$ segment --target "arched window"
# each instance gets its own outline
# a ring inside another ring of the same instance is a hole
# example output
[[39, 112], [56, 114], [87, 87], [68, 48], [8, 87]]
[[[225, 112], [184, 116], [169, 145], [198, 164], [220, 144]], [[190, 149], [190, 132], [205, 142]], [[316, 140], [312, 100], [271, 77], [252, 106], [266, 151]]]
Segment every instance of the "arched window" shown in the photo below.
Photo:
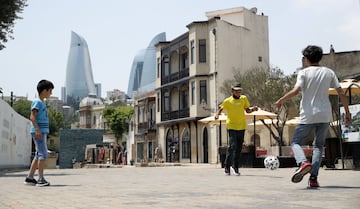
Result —
[[190, 145], [191, 147], [190, 140], [190, 136], [189, 131], [190, 130], [186, 129], [183, 134], [182, 139], [182, 158], [185, 159], [190, 159], [190, 150], [191, 152]]

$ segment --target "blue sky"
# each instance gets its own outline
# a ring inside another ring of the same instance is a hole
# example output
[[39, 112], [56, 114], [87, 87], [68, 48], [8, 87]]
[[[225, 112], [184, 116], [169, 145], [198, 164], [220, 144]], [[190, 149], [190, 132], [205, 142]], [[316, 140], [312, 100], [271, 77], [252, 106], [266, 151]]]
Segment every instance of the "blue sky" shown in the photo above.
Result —
[[0, 51], [0, 85], [3, 89], [5, 97], [10, 95], [10, 91], [19, 96], [27, 96], [31, 99], [35, 98], [37, 82], [41, 79], [48, 79], [54, 82], [55, 86], [53, 96], [61, 97], [61, 87], [65, 85], [65, 77], [68, 53], [70, 45], [71, 31], [78, 33], [87, 41], [91, 58], [94, 81], [102, 84], [102, 96], [106, 97], [105, 92], [118, 88], [126, 93], [132, 61], [138, 51], [147, 47], [152, 38], [160, 32], [166, 32], [167, 40], [171, 40], [187, 31], [186, 25], [194, 21], [206, 20], [205, 12], [242, 6], [248, 8], [257, 7], [259, 13], [263, 12], [269, 19], [270, 64], [278, 67], [288, 74], [294, 72], [301, 64], [301, 51], [307, 44], [314, 44], [323, 47], [324, 53], [329, 53], [330, 44], [334, 44], [335, 52], [360, 50], [360, 0], [251, 0], [171, 0], [105, 0], [101, 1], [95, 0], [28, 0], [28, 6], [21, 15], [23, 19], [16, 22], [13, 35], [15, 39], [6, 43], [6, 48]]

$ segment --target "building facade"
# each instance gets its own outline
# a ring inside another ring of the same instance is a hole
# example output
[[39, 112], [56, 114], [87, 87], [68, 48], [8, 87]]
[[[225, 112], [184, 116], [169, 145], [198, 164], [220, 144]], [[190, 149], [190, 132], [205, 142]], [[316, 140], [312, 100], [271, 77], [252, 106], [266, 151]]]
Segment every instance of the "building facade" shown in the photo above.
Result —
[[330, 52], [328, 53], [324, 53], [323, 57], [320, 63], [320, 64], [328, 67], [334, 70], [340, 79], [350, 78], [354, 78], [355, 79], [360, 80], [360, 51], [350, 51], [336, 52], [333, 46], [331, 44], [330, 48]]
[[89, 94], [88, 96], [82, 99], [79, 105], [79, 128], [94, 129], [104, 129], [105, 125], [104, 124], [105, 121], [102, 115], [102, 111], [104, 110], [105, 106], [103, 102], [93, 94]]
[[133, 148], [130, 152], [133, 160], [138, 163], [147, 162], [151, 162], [156, 161], [155, 150], [158, 146], [158, 142], [156, 132], [156, 118], [155, 114], [156, 108], [155, 97], [156, 99], [156, 94], [152, 91], [142, 95], [142, 97], [136, 98], [136, 102], [134, 106], [134, 116], [130, 125], [133, 133], [134, 140], [133, 142], [135, 146]]
[[157, 43], [156, 62], [156, 103], [157, 145], [161, 148], [165, 162], [198, 163], [219, 163], [218, 148], [223, 145], [218, 139], [220, 133], [222, 138], [226, 139], [226, 130], [221, 130], [214, 126], [209, 126], [198, 121], [203, 118], [214, 114], [219, 104], [228, 96], [221, 93], [220, 89], [224, 81], [232, 78], [234, 70], [245, 72], [254, 68], [269, 69], [269, 61], [268, 20], [267, 16], [257, 14], [256, 7], [249, 10], [243, 7], [207, 12], [208, 20], [193, 22], [187, 25], [188, 31], [171, 41]]

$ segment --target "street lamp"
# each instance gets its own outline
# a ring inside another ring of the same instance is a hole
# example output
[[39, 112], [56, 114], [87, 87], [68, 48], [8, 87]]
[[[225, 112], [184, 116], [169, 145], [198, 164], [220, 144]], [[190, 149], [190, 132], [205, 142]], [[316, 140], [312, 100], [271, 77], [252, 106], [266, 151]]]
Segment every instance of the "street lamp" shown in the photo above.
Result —
[[3, 100], [3, 91], [1, 87], [0, 88], [0, 92], [2, 95], [1, 99]]
[[10, 105], [12, 108], [15, 101], [16, 97], [17, 96], [13, 95], [13, 92], [11, 91], [10, 100]]

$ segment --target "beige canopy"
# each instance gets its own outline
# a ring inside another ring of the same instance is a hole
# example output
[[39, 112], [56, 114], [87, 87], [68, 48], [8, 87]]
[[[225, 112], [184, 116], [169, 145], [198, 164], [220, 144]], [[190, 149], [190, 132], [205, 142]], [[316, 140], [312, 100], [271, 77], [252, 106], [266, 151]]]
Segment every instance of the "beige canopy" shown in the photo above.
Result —
[[[262, 119], [273, 119], [277, 117], [278, 116], [274, 113], [263, 110], [259, 108], [258, 111], [255, 111], [251, 113], [245, 113], [246, 119], [253, 119], [254, 121]], [[198, 121], [203, 123], [210, 124], [219, 125], [220, 123], [225, 124], [227, 119], [227, 114], [226, 116], [223, 112], [222, 114], [220, 114], [218, 119], [216, 121], [214, 116], [210, 116], [202, 119]]]
[[[358, 81], [354, 79], [346, 79], [340, 82], [341, 89], [342, 88], [346, 93], [346, 95], [355, 95], [360, 94], [360, 81]], [[337, 93], [336, 89], [332, 88], [329, 89], [329, 94], [333, 95], [337, 95]]]

